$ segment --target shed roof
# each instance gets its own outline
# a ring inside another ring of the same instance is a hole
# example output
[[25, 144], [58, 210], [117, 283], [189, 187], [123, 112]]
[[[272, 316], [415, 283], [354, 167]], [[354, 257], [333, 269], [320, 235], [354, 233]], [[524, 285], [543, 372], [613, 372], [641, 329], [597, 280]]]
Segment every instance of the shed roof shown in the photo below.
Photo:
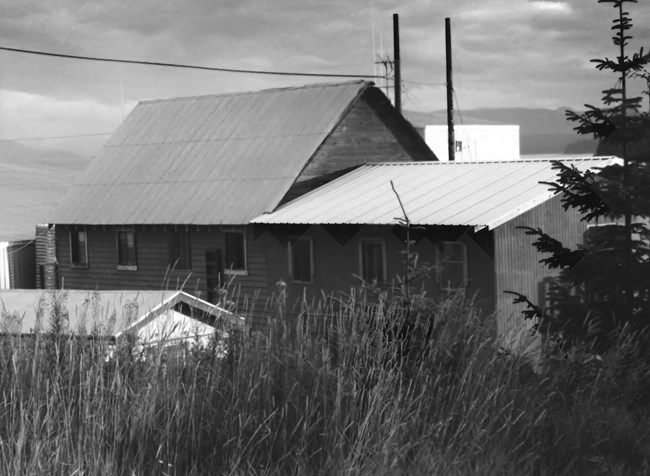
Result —
[[118, 224], [245, 224], [252, 218], [275, 208], [306, 164], [349, 109], [372, 83], [364, 81], [356, 81], [240, 93], [146, 101], [140, 102], [112, 136], [82, 177], [71, 187], [52, 216], [52, 223], [113, 225]]
[[38, 332], [45, 332], [51, 329], [51, 316], [54, 303], [58, 303], [67, 317], [63, 324], [66, 332], [78, 335], [88, 335], [93, 334], [103, 337], [118, 336], [128, 330], [138, 331], [162, 316], [174, 324], [178, 321], [176, 314], [169, 313], [177, 304], [183, 303], [202, 312], [218, 317], [223, 317], [233, 322], [242, 323], [242, 319], [216, 305], [208, 303], [181, 291], [131, 291], [125, 290], [103, 291], [73, 290], [58, 291], [38, 290], [0, 290], [0, 333], [27, 334]]
[[[556, 179], [556, 171], [551, 168], [552, 161], [547, 159], [492, 162], [408, 162], [367, 164], [281, 207], [273, 213], [262, 215], [252, 220], [253, 223], [280, 224], [363, 224], [382, 225], [397, 224], [403, 215], [397, 198], [391, 187], [392, 180], [412, 224], [424, 225], [455, 225], [494, 228], [551, 198], [554, 194], [542, 181], [551, 182]], [[581, 171], [594, 170], [611, 164], [620, 159], [612, 157], [593, 157], [589, 158], [556, 158], [566, 164], [574, 165]]]

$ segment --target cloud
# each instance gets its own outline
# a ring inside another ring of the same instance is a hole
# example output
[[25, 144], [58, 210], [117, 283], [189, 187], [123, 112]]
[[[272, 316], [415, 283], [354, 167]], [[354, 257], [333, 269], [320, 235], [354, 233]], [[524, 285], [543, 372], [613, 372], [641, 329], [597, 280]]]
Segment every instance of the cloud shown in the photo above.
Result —
[[[239, 68], [317, 72], [370, 73], [373, 69], [373, 51], [383, 38], [384, 52], [392, 57], [392, 13], [400, 14], [402, 74], [406, 87], [405, 106], [423, 109], [445, 108], [444, 17], [451, 17], [454, 55], [454, 79], [457, 95], [463, 107], [544, 105], [548, 107], [575, 106], [598, 99], [591, 94], [612, 83], [607, 75], [595, 71], [589, 59], [617, 53], [612, 48], [610, 26], [616, 12], [610, 6], [582, 0], [410, 0], [406, 3], [395, 0], [273, 0], [194, 0], [160, 0], [80, 1], [4, 0], [0, 6], [0, 45], [77, 54]], [[99, 127], [98, 116], [109, 118], [100, 124], [112, 130], [120, 119], [122, 90], [127, 101], [149, 98], [197, 95], [295, 85], [332, 79], [244, 75], [89, 62], [29, 56], [0, 52], [0, 89], [12, 92], [9, 100], [17, 103], [16, 93], [31, 95], [21, 109], [0, 110], [0, 131], [24, 120], [32, 120], [31, 131], [41, 126], [46, 133], [56, 124], [69, 135], [91, 124]], [[644, 2], [629, 7], [635, 25], [633, 45], [647, 37], [650, 9]], [[25, 111], [35, 111], [39, 102], [50, 124], [36, 113], [28, 118]]]
[[[131, 102], [124, 105], [110, 106], [93, 101], [85, 100], [68, 101], [16, 91], [0, 90], [0, 140], [55, 137], [60, 136], [93, 134], [113, 131], [135, 104]], [[108, 136], [85, 140], [80, 150], [75, 151], [88, 156], [88, 144], [104, 143]], [[25, 142], [31, 146], [47, 147], [53, 145], [65, 144], [59, 139], [46, 141], [31, 141]], [[76, 141], [67, 141], [68, 145]]]
[[568, 3], [560, 1], [540, 0], [534, 0], [529, 4], [536, 10], [542, 12], [546, 12], [554, 14], [560, 14], [567, 15], [572, 13], [572, 8]]

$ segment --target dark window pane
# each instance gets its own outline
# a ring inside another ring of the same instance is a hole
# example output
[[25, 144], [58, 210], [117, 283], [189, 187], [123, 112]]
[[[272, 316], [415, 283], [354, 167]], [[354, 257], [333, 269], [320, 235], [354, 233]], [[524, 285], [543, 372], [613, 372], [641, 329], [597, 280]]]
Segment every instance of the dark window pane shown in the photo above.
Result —
[[372, 242], [364, 241], [362, 244], [362, 276], [365, 281], [369, 282], [376, 281], [381, 282], [384, 280], [385, 272], [383, 245], [381, 242]]
[[225, 261], [226, 269], [239, 270], [246, 270], [245, 245], [245, 237], [244, 233], [238, 232], [225, 232]]
[[191, 263], [190, 234], [188, 230], [176, 230], [170, 233], [170, 242], [169, 265], [172, 267], [179, 269], [191, 269]]
[[70, 238], [71, 263], [81, 265], [85, 265], [87, 260], [86, 235], [86, 231], [70, 231]]
[[312, 278], [311, 261], [312, 261], [311, 248], [311, 241], [307, 239], [299, 239], [291, 241], [291, 276], [294, 281], [305, 282], [310, 282]]
[[118, 231], [118, 265], [125, 266], [136, 266], [136, 261], [135, 236], [135, 232], [131, 231]]
[[441, 263], [440, 261], [441, 270], [440, 274], [441, 278], [441, 285], [443, 289], [454, 289], [465, 285], [467, 278], [467, 256], [466, 245], [461, 242], [444, 242], [441, 254]]

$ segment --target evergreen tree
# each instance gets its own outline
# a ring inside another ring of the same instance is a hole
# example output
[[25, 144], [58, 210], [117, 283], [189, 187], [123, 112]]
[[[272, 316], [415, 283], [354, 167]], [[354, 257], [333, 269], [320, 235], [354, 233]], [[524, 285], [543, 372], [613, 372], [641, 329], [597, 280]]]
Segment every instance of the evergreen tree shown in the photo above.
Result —
[[560, 270], [559, 278], [552, 285], [548, 296], [549, 308], [544, 310], [531, 302], [526, 296], [516, 293], [515, 302], [527, 303], [525, 317], [535, 319], [537, 331], [569, 345], [579, 340], [591, 342], [605, 348], [612, 331], [622, 325], [644, 328], [650, 325], [650, 251], [648, 244], [650, 237], [647, 219], [650, 215], [649, 115], [641, 110], [641, 97], [628, 97], [628, 79], [640, 74], [650, 58], [642, 49], [630, 56], [626, 52], [631, 35], [632, 22], [624, 6], [637, 0], [599, 0], [598, 3], [608, 3], [617, 10], [617, 17], [613, 22], [613, 42], [619, 49], [615, 59], [594, 59], [597, 70], [613, 72], [617, 76], [616, 86], [603, 92], [603, 108], [587, 104], [584, 114], [567, 111], [567, 119], [576, 123], [575, 130], [581, 134], [592, 134], [599, 139], [599, 154], [618, 155], [622, 160], [619, 164], [583, 173], [558, 161], [552, 164], [558, 172], [557, 181], [549, 184], [552, 190], [562, 194], [563, 209], [575, 208], [581, 213], [582, 219], [598, 226], [589, 228], [584, 244], [576, 249], [570, 249], [540, 229], [525, 228], [525, 233], [536, 238], [534, 246], [546, 256], [539, 261], [551, 268]]

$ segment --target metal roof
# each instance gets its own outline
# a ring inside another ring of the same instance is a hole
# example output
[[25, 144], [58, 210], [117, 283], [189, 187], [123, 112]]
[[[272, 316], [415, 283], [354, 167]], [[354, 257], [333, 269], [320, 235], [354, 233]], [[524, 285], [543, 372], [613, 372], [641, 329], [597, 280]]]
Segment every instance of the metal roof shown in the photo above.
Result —
[[363, 81], [313, 85], [256, 92], [147, 101], [140, 102], [112, 136], [82, 177], [70, 188], [54, 213], [51, 222], [62, 224], [243, 224], [256, 216], [275, 208], [311, 157], [353, 104], [372, 83]]
[[[223, 319], [235, 324], [243, 325], [244, 320], [219, 306], [207, 302], [181, 291], [141, 291], [125, 290], [103, 291], [73, 290], [56, 291], [46, 290], [0, 290], [0, 309], [3, 313], [3, 319], [0, 323], [0, 334], [9, 333], [31, 334], [37, 331], [46, 332], [50, 330], [52, 305], [57, 298], [68, 317], [65, 328], [72, 333], [83, 335], [93, 333], [102, 337], [121, 336], [124, 332], [137, 331], [157, 320], [161, 325], [180, 317], [173, 314], [164, 315], [175, 305], [182, 302], [198, 310]], [[6, 317], [12, 314], [19, 319]]]
[[[54, 299], [58, 299], [68, 316], [67, 328], [74, 333], [95, 333], [100, 336], [105, 337], [114, 335], [130, 324], [127, 317], [135, 321], [179, 293], [179, 291], [127, 291], [123, 290], [109, 291], [69, 290], [62, 291], [40, 290], [0, 290], [0, 308], [5, 316], [0, 324], [0, 333], [33, 333], [37, 331], [48, 331], [51, 325], [50, 314]], [[7, 318], [7, 314], [13, 314], [20, 319], [16, 321]]]
[[[367, 164], [281, 207], [274, 212], [253, 219], [252, 223], [281, 224], [362, 224], [383, 225], [396, 224], [403, 215], [397, 198], [391, 187], [392, 180], [412, 224], [424, 225], [455, 225], [494, 228], [551, 198], [554, 194], [541, 181], [553, 182], [556, 178], [556, 171], [551, 169], [551, 159], [490, 162], [404, 162]], [[574, 158], [558, 157], [563, 163], [574, 165], [581, 171], [607, 166], [621, 159], [610, 157]]]

